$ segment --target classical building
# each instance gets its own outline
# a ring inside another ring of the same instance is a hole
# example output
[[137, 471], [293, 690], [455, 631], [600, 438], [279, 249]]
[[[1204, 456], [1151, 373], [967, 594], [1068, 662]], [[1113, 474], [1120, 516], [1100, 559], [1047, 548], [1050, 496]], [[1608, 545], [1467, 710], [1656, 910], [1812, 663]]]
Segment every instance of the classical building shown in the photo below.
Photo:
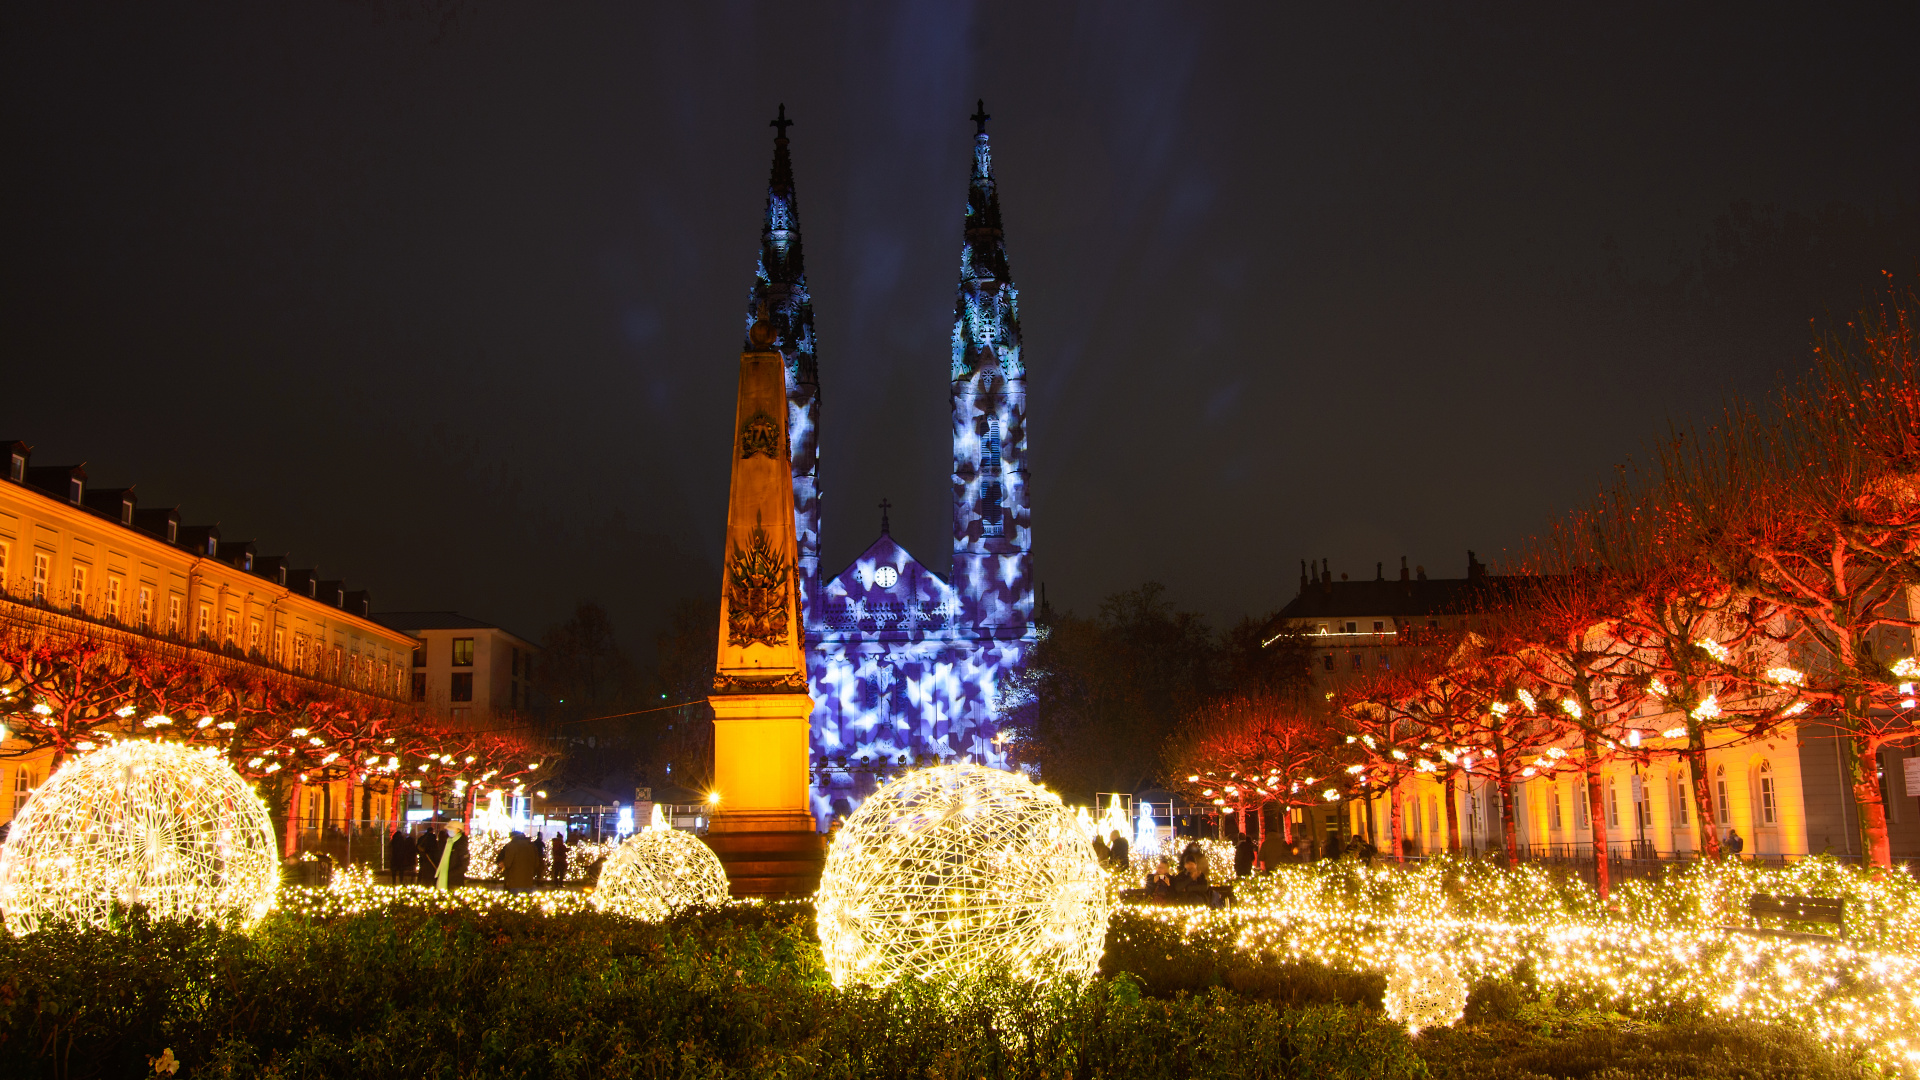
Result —
[[409, 698], [456, 722], [482, 721], [523, 715], [533, 708], [532, 671], [538, 647], [493, 623], [448, 611], [376, 612], [371, 619], [414, 640], [408, 689]]
[[[1327, 563], [1302, 567], [1299, 594], [1283, 608], [1266, 631], [1272, 641], [1284, 630], [1300, 634], [1310, 647], [1317, 690], [1333, 692], [1356, 677], [1401, 664], [1422, 645], [1422, 630], [1469, 631], [1494, 598], [1518, 595], [1514, 580], [1491, 575], [1470, 551], [1465, 578], [1429, 578], [1422, 567], [1409, 572], [1404, 561], [1395, 580], [1377, 563], [1374, 579], [1336, 579]], [[1729, 734], [1708, 749], [1706, 761], [1716, 820], [1739, 831], [1749, 854], [1789, 856], [1824, 853], [1857, 857], [1864, 853], [1858, 810], [1848, 786], [1840, 742], [1826, 724], [1784, 724], [1762, 741], [1735, 741]], [[1604, 819], [1598, 825], [1611, 852], [1621, 857], [1682, 857], [1697, 849], [1687, 764], [1676, 757], [1655, 757], [1652, 764], [1615, 763], [1604, 770]], [[1582, 856], [1591, 851], [1594, 826], [1576, 776], [1527, 779], [1516, 790], [1515, 825], [1521, 847], [1537, 855]], [[1907, 759], [1920, 757], [1920, 749], [1888, 748], [1881, 755], [1882, 790], [1894, 858], [1920, 856], [1920, 792], [1906, 787]], [[1453, 793], [1464, 846], [1478, 851], [1500, 847], [1505, 832], [1498, 789], [1484, 780], [1468, 778]], [[1403, 826], [1417, 851], [1437, 854], [1447, 849], [1445, 790], [1421, 775], [1403, 793]], [[1298, 814], [1321, 844], [1335, 830], [1374, 836], [1384, 847], [1388, 812], [1384, 797]], [[1678, 715], [1647, 711], [1628, 722], [1652, 735], [1677, 723]], [[1911, 651], [1913, 645], [1887, 636], [1886, 647]]]
[[764, 315], [777, 330], [776, 348], [785, 356], [801, 602], [812, 696], [813, 811], [821, 823], [851, 810], [871, 784], [870, 766], [914, 759], [963, 760], [1005, 766], [998, 736], [997, 704], [1003, 685], [1022, 663], [1035, 637], [1026, 433], [1026, 371], [1021, 346], [1017, 289], [1009, 270], [984, 108], [977, 112], [954, 323], [947, 353], [952, 423], [953, 544], [946, 573], [923, 564], [891, 538], [883, 512], [880, 534], [848, 568], [824, 580], [819, 569], [820, 497], [817, 474], [820, 397], [816, 347], [784, 108], [778, 120], [758, 270], [749, 298], [746, 326]]
[[[183, 525], [177, 507], [140, 507], [133, 487], [93, 487], [84, 465], [35, 465], [30, 445], [0, 441], [7, 468], [0, 486], [0, 622], [115, 635], [130, 644], [187, 650], [203, 663], [219, 666], [250, 666], [396, 700], [406, 700], [415, 640], [368, 617], [369, 594], [280, 555], [262, 555], [253, 541], [225, 539], [218, 525]], [[26, 743], [0, 744], [0, 821], [8, 821], [46, 774], [51, 751], [24, 753]]]

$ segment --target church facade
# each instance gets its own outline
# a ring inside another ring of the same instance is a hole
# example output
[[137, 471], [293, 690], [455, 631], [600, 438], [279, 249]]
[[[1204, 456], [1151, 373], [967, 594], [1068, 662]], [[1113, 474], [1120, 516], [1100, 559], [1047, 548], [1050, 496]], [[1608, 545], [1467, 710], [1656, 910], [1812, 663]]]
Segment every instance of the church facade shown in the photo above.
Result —
[[850, 812], [886, 771], [914, 761], [968, 761], [1005, 768], [1007, 761], [999, 736], [998, 703], [1035, 640], [1026, 428], [1026, 372], [1021, 346], [1017, 289], [1009, 270], [984, 108], [973, 116], [976, 127], [948, 364], [952, 423], [952, 551], [944, 575], [923, 564], [891, 538], [884, 514], [879, 535], [850, 566], [828, 578], [820, 570], [821, 503], [817, 472], [820, 392], [812, 309], [807, 286], [786, 119], [782, 107], [769, 183], [758, 270], [749, 298], [746, 326], [763, 316], [773, 325], [786, 367], [800, 590], [811, 696], [812, 809], [820, 823]]

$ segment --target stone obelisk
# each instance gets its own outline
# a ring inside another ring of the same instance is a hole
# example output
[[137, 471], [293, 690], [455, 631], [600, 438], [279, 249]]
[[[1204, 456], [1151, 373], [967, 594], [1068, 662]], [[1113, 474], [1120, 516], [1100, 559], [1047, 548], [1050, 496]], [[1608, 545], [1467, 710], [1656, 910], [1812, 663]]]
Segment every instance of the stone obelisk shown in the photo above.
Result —
[[811, 711], [799, 593], [798, 554], [788, 423], [785, 359], [775, 346], [775, 330], [764, 319], [753, 326], [740, 361], [716, 671], [710, 701], [715, 714], [714, 792], [718, 799], [707, 839], [726, 867], [735, 896], [807, 895], [816, 888], [825, 850], [809, 806], [809, 720]]

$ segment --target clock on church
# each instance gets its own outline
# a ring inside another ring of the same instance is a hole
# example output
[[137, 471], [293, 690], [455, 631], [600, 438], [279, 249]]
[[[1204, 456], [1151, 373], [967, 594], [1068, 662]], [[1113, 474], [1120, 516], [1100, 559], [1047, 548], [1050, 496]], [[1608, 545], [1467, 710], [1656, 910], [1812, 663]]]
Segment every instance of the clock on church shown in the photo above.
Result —
[[893, 566], [881, 566], [874, 572], [873, 581], [880, 588], [889, 589], [895, 585], [898, 579], [898, 572]]

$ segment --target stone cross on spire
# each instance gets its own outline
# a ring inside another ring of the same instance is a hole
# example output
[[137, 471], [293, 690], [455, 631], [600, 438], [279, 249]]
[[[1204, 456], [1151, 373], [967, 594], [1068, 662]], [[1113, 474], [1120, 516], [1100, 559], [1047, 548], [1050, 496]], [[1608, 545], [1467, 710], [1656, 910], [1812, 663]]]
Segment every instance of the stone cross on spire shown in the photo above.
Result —
[[892, 506], [889, 499], [883, 497], [878, 506], [881, 511], [881, 521], [880, 530], [883, 535], [890, 535], [890, 525], [888, 512]]
[[784, 103], [780, 103], [777, 118], [771, 121], [769, 125], [777, 128], [777, 138], [786, 139], [786, 128], [796, 123], [785, 116]]
[[977, 112], [970, 117], [977, 125], [976, 135], [986, 135], [986, 123], [993, 117], [985, 111], [983, 99], [977, 99]]

